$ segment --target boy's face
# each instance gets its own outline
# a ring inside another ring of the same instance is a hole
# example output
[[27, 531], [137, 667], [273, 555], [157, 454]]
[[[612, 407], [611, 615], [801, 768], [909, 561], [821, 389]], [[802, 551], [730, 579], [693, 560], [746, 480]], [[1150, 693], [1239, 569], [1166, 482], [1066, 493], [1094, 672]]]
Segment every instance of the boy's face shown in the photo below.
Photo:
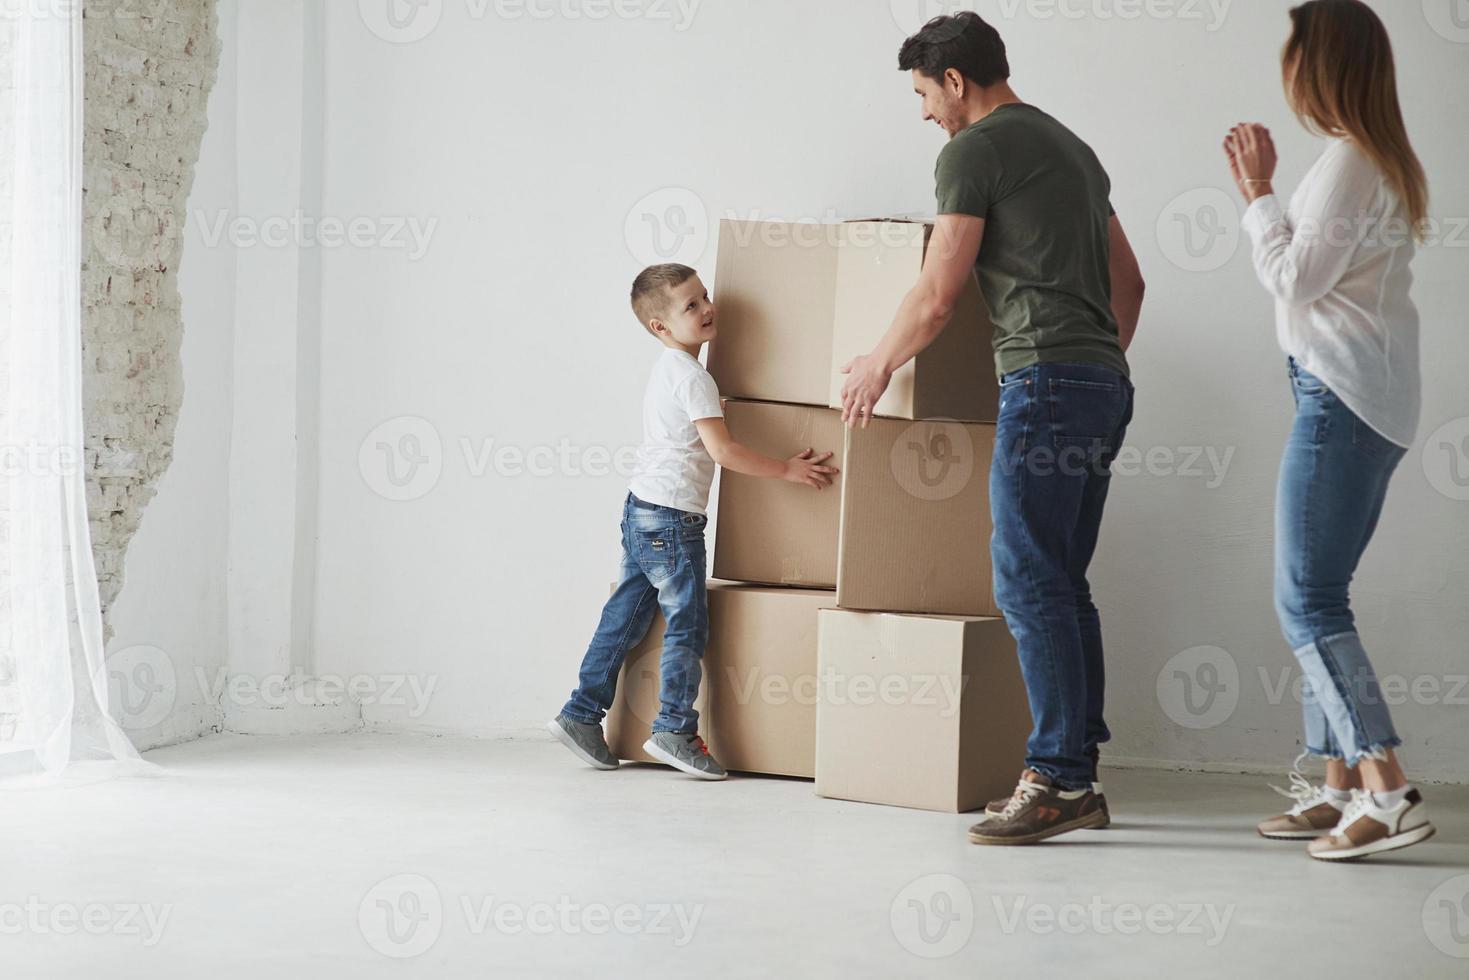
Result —
[[653, 319], [650, 324], [661, 341], [683, 347], [696, 349], [716, 336], [716, 311], [700, 278], [693, 276], [680, 285], [670, 288], [666, 315]]
[[964, 116], [965, 105], [957, 90], [961, 79], [951, 70], [941, 79], [930, 78], [917, 69], [912, 69], [912, 75], [915, 91], [922, 99], [921, 111], [923, 120], [935, 122], [952, 137], [967, 126]]

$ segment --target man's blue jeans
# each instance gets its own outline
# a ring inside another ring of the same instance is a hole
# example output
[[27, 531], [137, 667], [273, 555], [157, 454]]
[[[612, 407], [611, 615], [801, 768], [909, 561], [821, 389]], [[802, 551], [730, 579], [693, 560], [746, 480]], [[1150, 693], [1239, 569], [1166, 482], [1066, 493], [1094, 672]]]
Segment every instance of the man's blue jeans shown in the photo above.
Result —
[[655, 732], [695, 733], [699, 722], [694, 703], [702, 677], [702, 660], [708, 637], [706, 575], [705, 516], [645, 502], [628, 493], [621, 523], [623, 552], [618, 586], [603, 608], [600, 621], [580, 667], [579, 684], [561, 712], [576, 721], [598, 725], [612, 705], [619, 671], [628, 651], [645, 638], [657, 608], [662, 610], [666, 625], [661, 658], [660, 711], [651, 729]]
[[1090, 788], [1097, 746], [1111, 737], [1104, 720], [1104, 658], [1099, 614], [1092, 600], [1086, 573], [1095, 549], [1114, 461], [1132, 417], [1135, 390], [1126, 377], [1098, 364], [1042, 363], [1002, 376], [996, 448], [989, 480], [994, 531], [992, 546], [996, 600], [1016, 641], [1034, 725], [1027, 747], [1026, 766], [1067, 789]]
[[1275, 529], [1275, 602], [1282, 630], [1304, 672], [1303, 709], [1307, 752], [1355, 765], [1363, 755], [1380, 756], [1382, 751], [1400, 744], [1374, 672], [1358, 634], [1349, 602], [1349, 586], [1361, 557], [1376, 528], [1392, 474], [1407, 451], [1383, 437], [1361, 420], [1319, 379], [1290, 360], [1289, 369], [1297, 414], [1282, 460], [1278, 484]]

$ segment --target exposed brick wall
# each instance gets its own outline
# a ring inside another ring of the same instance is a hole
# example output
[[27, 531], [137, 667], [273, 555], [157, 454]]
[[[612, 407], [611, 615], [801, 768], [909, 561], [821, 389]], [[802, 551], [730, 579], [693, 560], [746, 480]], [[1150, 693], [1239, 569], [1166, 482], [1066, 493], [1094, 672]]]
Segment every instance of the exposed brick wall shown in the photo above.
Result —
[[217, 73], [220, 48], [215, 0], [86, 0], [84, 7], [85, 78], [83, 328], [83, 371], [88, 508], [104, 616], [121, 589], [126, 548], [172, 456], [173, 433], [183, 393], [179, 351], [183, 331], [177, 275], [184, 230], [185, 206], [206, 125], [207, 99]]

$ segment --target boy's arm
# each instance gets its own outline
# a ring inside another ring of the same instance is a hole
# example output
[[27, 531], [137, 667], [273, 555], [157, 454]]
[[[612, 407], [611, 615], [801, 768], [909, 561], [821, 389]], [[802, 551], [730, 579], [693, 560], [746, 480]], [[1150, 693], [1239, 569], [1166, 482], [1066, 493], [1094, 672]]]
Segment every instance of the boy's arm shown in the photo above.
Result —
[[1137, 260], [1118, 218], [1115, 214], [1110, 218], [1109, 233], [1110, 256], [1109, 260], [1112, 303], [1112, 311], [1117, 322], [1121, 347], [1125, 351], [1129, 348], [1134, 337], [1139, 319], [1145, 290], [1145, 284]]
[[697, 419], [695, 423], [705, 447], [717, 465], [745, 475], [803, 483], [819, 490], [829, 486], [838, 469], [824, 464], [835, 454], [829, 451], [819, 456], [811, 447], [787, 460], [779, 460], [754, 451], [734, 440], [729, 433], [722, 417]]

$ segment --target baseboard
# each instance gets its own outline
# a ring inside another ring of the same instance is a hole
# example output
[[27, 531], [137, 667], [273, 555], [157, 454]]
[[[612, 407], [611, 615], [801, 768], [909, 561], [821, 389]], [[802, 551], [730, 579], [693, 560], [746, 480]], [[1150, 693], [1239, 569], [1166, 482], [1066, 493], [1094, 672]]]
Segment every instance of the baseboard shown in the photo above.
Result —
[[[1283, 776], [1291, 771], [1291, 765], [1257, 763], [1248, 761], [1208, 762], [1162, 759], [1146, 757], [1107, 755], [1103, 759], [1103, 769], [1121, 769], [1158, 770], [1212, 774], [1227, 774], [1269, 776]], [[1469, 779], [1446, 776], [1429, 775], [1404, 767], [1411, 782], [1432, 785], [1469, 785]], [[1317, 760], [1313, 763], [1319, 769], [1321, 762]]]

